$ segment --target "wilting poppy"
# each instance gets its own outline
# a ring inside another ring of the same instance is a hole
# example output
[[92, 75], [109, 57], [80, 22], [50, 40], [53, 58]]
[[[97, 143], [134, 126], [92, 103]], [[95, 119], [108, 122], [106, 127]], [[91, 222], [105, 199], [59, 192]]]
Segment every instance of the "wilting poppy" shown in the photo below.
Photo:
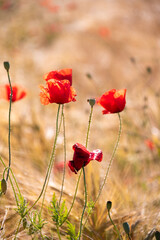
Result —
[[98, 100], [97, 98], [97, 103], [102, 106], [105, 110], [103, 110], [103, 114], [115, 113], [119, 113], [119, 112], [123, 111], [124, 108], [126, 103], [125, 97], [126, 95], [126, 89], [116, 90], [117, 89], [113, 89], [109, 91], [104, 93]]
[[[12, 84], [12, 91], [13, 93], [12, 98], [12, 102], [18, 101], [19, 100], [25, 97], [26, 95], [26, 91], [21, 87], [15, 84]], [[8, 84], [4, 84], [6, 85], [0, 86], [0, 99], [4, 99], [10, 101], [10, 96], [11, 92], [10, 85]]]
[[58, 71], [54, 71], [47, 73], [44, 77], [47, 86], [45, 87], [41, 85], [40, 88], [41, 88], [40, 97], [41, 103], [44, 105], [46, 105], [50, 103], [54, 103], [61, 104], [68, 103], [72, 101], [76, 101], [75, 96], [76, 96], [76, 92], [74, 88], [70, 85], [72, 85], [72, 69], [65, 69]]
[[69, 161], [68, 166], [70, 167], [71, 171], [77, 173], [82, 167], [87, 165], [91, 160], [96, 160], [100, 162], [102, 161], [102, 157], [103, 157], [102, 151], [98, 149], [94, 150], [91, 152], [90, 152], [81, 144], [77, 143], [73, 145], [74, 154], [73, 156], [73, 160], [71, 161]]

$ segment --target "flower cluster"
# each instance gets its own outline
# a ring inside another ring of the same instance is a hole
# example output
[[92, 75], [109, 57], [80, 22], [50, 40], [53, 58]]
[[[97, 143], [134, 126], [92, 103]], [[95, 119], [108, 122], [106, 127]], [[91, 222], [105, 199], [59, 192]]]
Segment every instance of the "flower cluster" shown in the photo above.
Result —
[[[43, 76], [46, 83], [47, 87], [40, 86], [41, 91], [40, 94], [40, 100], [43, 105], [46, 105], [50, 103], [54, 103], [61, 104], [68, 103], [72, 101], [76, 101], [75, 97], [76, 93], [72, 85], [72, 69], [65, 69], [57, 71], [52, 71]], [[96, 103], [104, 108], [103, 114], [118, 113], [124, 110], [126, 102], [125, 98], [126, 94], [126, 89], [117, 90], [113, 88], [112, 90], [105, 92], [101, 97], [96, 99]], [[96, 160], [101, 162], [103, 156], [102, 151], [98, 149], [91, 152], [89, 152], [81, 143], [77, 143], [73, 145], [74, 154], [72, 161], [69, 161], [68, 165], [72, 172], [77, 173], [80, 169], [88, 164], [92, 160]]]
[[47, 105], [50, 103], [54, 103], [61, 104], [68, 103], [72, 101], [76, 101], [75, 97], [76, 95], [75, 89], [72, 86], [72, 69], [65, 69], [58, 71], [54, 71], [50, 72], [45, 75], [44, 74], [44, 79], [46, 82], [47, 87], [40, 85], [41, 92], [40, 93], [40, 100], [43, 105]]

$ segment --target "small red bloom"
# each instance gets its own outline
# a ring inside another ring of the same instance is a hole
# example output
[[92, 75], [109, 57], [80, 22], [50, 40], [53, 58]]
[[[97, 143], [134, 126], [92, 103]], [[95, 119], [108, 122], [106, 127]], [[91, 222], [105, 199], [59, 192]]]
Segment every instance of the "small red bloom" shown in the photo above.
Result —
[[[13, 84], [12, 87], [13, 94], [12, 97], [12, 102], [18, 101], [19, 100], [25, 97], [26, 95], [26, 91], [21, 87], [15, 84]], [[4, 99], [10, 101], [10, 96], [11, 92], [10, 85], [8, 84], [4, 84], [6, 85], [0, 86], [0, 99]]]
[[146, 139], [145, 142], [146, 146], [152, 151], [155, 149], [155, 145], [154, 144], [150, 139]]
[[40, 100], [43, 105], [46, 105], [50, 103], [54, 103], [61, 104], [68, 103], [72, 101], [76, 101], [75, 97], [76, 95], [75, 89], [71, 86], [72, 82], [72, 69], [65, 69], [58, 71], [53, 71], [48, 73], [43, 77], [45, 78], [47, 87], [41, 86], [43, 85], [40, 86], [41, 90], [40, 95]]
[[73, 145], [74, 154], [73, 156], [73, 160], [71, 161], [69, 161], [68, 166], [70, 167], [71, 171], [77, 173], [82, 167], [87, 165], [91, 160], [96, 160], [100, 162], [102, 161], [102, 157], [103, 157], [102, 151], [98, 149], [91, 152], [90, 152], [81, 144], [77, 143]]
[[102, 106], [105, 110], [103, 110], [103, 114], [116, 113], [123, 111], [124, 108], [126, 103], [125, 97], [126, 95], [126, 89], [116, 90], [117, 89], [113, 89], [109, 91], [104, 93], [98, 100], [97, 98], [97, 103]]

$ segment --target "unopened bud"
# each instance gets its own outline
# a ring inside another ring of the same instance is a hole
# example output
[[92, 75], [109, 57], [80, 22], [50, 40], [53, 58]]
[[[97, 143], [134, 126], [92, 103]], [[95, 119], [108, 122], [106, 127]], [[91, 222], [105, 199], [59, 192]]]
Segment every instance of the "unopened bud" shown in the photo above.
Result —
[[126, 222], [124, 222], [123, 225], [124, 230], [127, 235], [129, 235], [130, 231], [130, 228], [128, 223]]
[[8, 72], [10, 68], [10, 66], [9, 62], [4, 62], [4, 67], [6, 70]]
[[106, 207], [107, 205], [107, 209], [109, 212], [112, 207], [112, 202], [111, 201], [107, 201]]
[[95, 99], [89, 99], [86, 101], [88, 101], [91, 107], [93, 107], [95, 105], [96, 101]]
[[7, 189], [7, 184], [5, 179], [2, 179], [1, 182], [1, 192], [5, 194]]

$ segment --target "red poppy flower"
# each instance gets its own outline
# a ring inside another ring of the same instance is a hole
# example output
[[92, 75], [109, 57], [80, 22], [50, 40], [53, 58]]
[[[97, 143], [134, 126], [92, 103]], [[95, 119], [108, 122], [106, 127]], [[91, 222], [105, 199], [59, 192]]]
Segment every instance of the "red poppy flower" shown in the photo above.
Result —
[[41, 103], [44, 105], [46, 105], [50, 103], [54, 103], [61, 104], [68, 103], [72, 101], [76, 101], [75, 97], [76, 95], [75, 89], [71, 86], [72, 82], [72, 69], [65, 69], [63, 70], [50, 72], [44, 76], [44, 78], [46, 81], [47, 88], [41, 85], [40, 88], [41, 88], [40, 97]]
[[[12, 87], [13, 94], [12, 97], [12, 102], [18, 101], [19, 100], [25, 97], [26, 95], [26, 91], [21, 87], [15, 84], [13, 84]], [[0, 99], [4, 99], [10, 101], [10, 96], [11, 92], [10, 85], [8, 84], [4, 84], [6, 85], [0, 86]]]
[[155, 149], [155, 145], [154, 145], [153, 141], [149, 140], [151, 139], [146, 139], [145, 142], [146, 146], [152, 151]]
[[117, 89], [113, 89], [105, 93], [98, 99], [97, 98], [97, 103], [102, 106], [105, 110], [103, 110], [103, 114], [116, 113], [123, 111], [124, 108], [126, 103], [125, 97], [126, 95], [126, 89], [116, 90]]
[[73, 160], [71, 161], [69, 161], [68, 166], [70, 167], [71, 171], [77, 173], [82, 167], [87, 165], [91, 160], [96, 160], [100, 162], [102, 161], [102, 157], [103, 157], [102, 151], [98, 149], [91, 152], [90, 152], [81, 144], [77, 143], [73, 145], [74, 154], [73, 156]]
[[44, 80], [48, 81], [48, 80], [52, 79], [59, 80], [69, 80], [71, 86], [72, 84], [72, 69], [61, 69], [63, 70], [52, 71], [44, 75]]

